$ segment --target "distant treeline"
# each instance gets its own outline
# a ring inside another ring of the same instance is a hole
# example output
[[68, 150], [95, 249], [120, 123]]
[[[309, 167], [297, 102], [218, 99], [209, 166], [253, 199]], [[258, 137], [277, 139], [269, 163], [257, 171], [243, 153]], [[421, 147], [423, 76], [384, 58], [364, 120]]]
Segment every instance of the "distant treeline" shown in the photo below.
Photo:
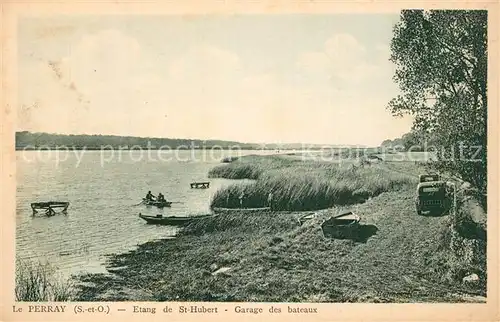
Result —
[[39, 148], [49, 148], [66, 147], [78, 149], [88, 149], [86, 150], [100, 149], [104, 147], [123, 148], [131, 148], [136, 147], [157, 149], [161, 147], [168, 147], [172, 149], [187, 149], [198, 148], [196, 149], [210, 148], [215, 146], [227, 149], [233, 148], [236, 146], [242, 149], [255, 149], [260, 147], [256, 144], [241, 143], [235, 141], [178, 139], [162, 138], [140, 137], [125, 136], [105, 135], [85, 135], [38, 133], [24, 131], [22, 132], [16, 132], [16, 150], [30, 148], [36, 149]]
[[259, 149], [276, 150], [287, 150], [307, 148], [320, 148], [320, 145], [303, 145], [299, 143], [293, 144], [271, 144], [245, 143], [234, 141], [212, 140], [186, 139], [159, 138], [105, 135], [78, 135], [68, 134], [34, 133], [26, 131], [16, 132], [16, 150], [47, 148], [54, 149], [58, 147], [65, 147], [75, 149], [97, 150], [108, 147], [127, 149], [140, 147], [145, 148], [158, 149], [161, 147], [173, 149], [209, 149], [215, 147], [225, 149], [242, 149], [255, 150]]

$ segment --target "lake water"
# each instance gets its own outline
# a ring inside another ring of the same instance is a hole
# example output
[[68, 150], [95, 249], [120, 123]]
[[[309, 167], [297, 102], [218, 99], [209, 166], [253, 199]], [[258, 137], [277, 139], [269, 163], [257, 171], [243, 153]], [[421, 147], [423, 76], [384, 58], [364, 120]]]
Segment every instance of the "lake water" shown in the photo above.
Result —
[[[138, 213], [188, 216], [208, 213], [211, 197], [220, 188], [235, 181], [207, 178], [208, 170], [219, 164], [222, 157], [233, 155], [258, 154], [270, 154], [274, 151], [228, 151], [212, 153], [200, 150], [162, 152], [151, 151], [123, 151], [119, 154], [108, 151], [45, 151], [17, 151], [16, 257], [23, 259], [49, 261], [61, 274], [68, 275], [81, 272], [105, 272], [103, 264], [106, 254], [129, 251], [141, 243], [175, 235], [175, 227], [149, 225], [138, 217]], [[43, 216], [43, 212], [33, 217], [30, 203], [41, 201], [70, 201], [67, 215], [60, 214], [50, 217]], [[162, 210], [155, 207], [137, 206], [149, 189], [155, 195], [162, 191], [167, 200], [176, 202], [169, 208]], [[189, 183], [195, 181], [210, 181], [210, 189], [191, 189]]]

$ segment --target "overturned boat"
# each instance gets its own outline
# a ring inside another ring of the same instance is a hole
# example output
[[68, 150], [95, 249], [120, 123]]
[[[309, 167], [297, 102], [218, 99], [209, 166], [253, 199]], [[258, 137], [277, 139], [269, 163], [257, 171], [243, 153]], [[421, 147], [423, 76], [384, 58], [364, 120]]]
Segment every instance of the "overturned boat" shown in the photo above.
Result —
[[360, 218], [359, 216], [351, 211], [347, 211], [332, 217], [324, 221], [321, 226], [324, 236], [327, 237], [341, 239], [345, 239], [356, 238], [358, 233]]
[[205, 218], [212, 217], [212, 215], [190, 216], [182, 216], [184, 217], [176, 216], [164, 216], [160, 214], [155, 216], [147, 215], [143, 215], [139, 212], [139, 217], [144, 220], [149, 224], [180, 226], [185, 225], [194, 221], [199, 220]]

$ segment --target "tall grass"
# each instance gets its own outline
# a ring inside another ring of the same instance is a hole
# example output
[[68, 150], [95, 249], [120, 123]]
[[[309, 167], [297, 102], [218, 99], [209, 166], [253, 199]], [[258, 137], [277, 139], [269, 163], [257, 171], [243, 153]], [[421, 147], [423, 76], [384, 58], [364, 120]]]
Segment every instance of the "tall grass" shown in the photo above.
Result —
[[229, 164], [220, 165], [213, 168], [209, 171], [208, 176], [210, 178], [243, 179], [258, 179], [264, 172], [271, 170], [292, 166], [301, 162], [298, 160], [288, 159], [277, 156], [263, 156], [249, 155], [251, 156], [246, 156], [234, 161]]
[[396, 190], [406, 186], [416, 185], [416, 178], [410, 175], [385, 170], [378, 167], [350, 168], [331, 163], [323, 163], [314, 161], [306, 162], [271, 161], [266, 163], [240, 163], [230, 164], [226, 170], [219, 169], [213, 172], [226, 175], [232, 178], [240, 178], [250, 173], [256, 181], [250, 184], [234, 184], [216, 192], [211, 203], [211, 207], [240, 208], [240, 197], [243, 193], [242, 208], [253, 208], [269, 206], [268, 199], [269, 193], [273, 193], [271, 204], [274, 210], [312, 210], [326, 208], [336, 205], [347, 205], [362, 202], [383, 192]]
[[73, 288], [70, 281], [65, 281], [58, 277], [53, 267], [48, 263], [26, 261], [18, 259], [16, 262], [15, 287], [15, 295], [17, 301], [35, 302], [42, 301], [68, 301], [72, 299], [73, 293]]

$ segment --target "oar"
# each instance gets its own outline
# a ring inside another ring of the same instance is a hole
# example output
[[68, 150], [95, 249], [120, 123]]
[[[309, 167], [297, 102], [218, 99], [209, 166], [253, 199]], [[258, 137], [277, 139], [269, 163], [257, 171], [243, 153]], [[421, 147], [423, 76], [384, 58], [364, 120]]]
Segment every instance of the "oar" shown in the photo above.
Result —
[[170, 202], [170, 201], [168, 202], [173, 203], [177, 203], [182, 204], [185, 202], [175, 201]]
[[144, 200], [140, 202], [140, 203], [132, 205], [133, 206], [137, 206], [142, 204], [143, 202], [144, 204]]

